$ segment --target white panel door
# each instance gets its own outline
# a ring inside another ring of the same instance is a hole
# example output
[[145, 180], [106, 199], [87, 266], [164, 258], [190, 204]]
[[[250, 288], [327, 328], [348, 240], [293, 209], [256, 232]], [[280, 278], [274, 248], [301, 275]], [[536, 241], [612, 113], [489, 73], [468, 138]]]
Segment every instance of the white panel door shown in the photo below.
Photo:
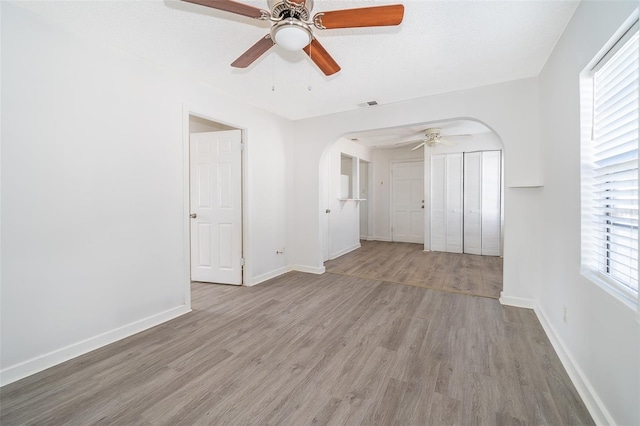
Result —
[[242, 283], [242, 231], [241, 176], [241, 130], [195, 133], [190, 135], [190, 193], [191, 221], [191, 279], [195, 281], [211, 282], [238, 285]]
[[422, 162], [413, 162], [393, 163], [392, 168], [392, 240], [400, 242], [420, 243], [424, 244], [424, 163]]
[[482, 157], [482, 226], [482, 254], [485, 255], [497, 256], [501, 255], [501, 151], [484, 151]]
[[430, 249], [433, 251], [446, 251], [446, 246], [445, 232], [446, 230], [446, 156], [442, 154], [431, 156], [431, 180], [430, 203]]
[[463, 253], [463, 157], [462, 153], [446, 154], [446, 252]]
[[480, 255], [482, 254], [482, 176], [482, 152], [474, 152], [472, 153], [465, 153], [464, 158], [464, 253]]

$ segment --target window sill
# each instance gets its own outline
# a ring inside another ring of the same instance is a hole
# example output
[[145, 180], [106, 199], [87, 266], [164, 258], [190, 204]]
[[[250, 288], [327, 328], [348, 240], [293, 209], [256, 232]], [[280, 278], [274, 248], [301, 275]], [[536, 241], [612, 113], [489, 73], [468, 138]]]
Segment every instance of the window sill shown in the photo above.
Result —
[[618, 289], [616, 285], [611, 283], [592, 270], [586, 267], [581, 267], [581, 275], [588, 279], [630, 309], [635, 313], [638, 313], [638, 301], [637, 297], [622, 290]]

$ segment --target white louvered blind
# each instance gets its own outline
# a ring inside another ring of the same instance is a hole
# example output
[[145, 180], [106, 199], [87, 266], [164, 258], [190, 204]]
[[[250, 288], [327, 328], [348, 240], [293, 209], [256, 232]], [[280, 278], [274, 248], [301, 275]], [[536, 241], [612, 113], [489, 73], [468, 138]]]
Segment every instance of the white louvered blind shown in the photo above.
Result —
[[637, 22], [633, 29], [621, 41], [622, 47], [617, 46], [598, 64], [593, 74], [593, 93], [594, 97], [592, 149], [594, 164], [593, 186], [594, 190], [594, 217], [592, 267], [603, 277], [617, 286], [626, 293], [637, 297], [638, 287], [638, 163], [639, 109], [640, 49]]

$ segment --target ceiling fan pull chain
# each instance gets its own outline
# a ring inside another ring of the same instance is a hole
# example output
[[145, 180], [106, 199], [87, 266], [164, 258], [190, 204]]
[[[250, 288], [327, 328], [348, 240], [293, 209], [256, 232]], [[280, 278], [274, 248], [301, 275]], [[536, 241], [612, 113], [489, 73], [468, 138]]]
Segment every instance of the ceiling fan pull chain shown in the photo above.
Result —
[[275, 56], [277, 55], [271, 55], [272, 57], [272, 92], [275, 92]]

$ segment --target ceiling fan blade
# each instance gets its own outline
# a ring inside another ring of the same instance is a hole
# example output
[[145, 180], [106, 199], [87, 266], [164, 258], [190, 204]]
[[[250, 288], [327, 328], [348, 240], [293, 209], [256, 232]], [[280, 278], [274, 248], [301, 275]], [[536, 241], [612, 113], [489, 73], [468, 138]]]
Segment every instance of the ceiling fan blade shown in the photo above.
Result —
[[422, 139], [413, 140], [401, 142], [394, 144], [394, 146], [399, 147], [416, 143], [421, 143], [425, 141], [424, 138]]
[[451, 135], [447, 134], [448, 135], [443, 135], [441, 136], [448, 137], [469, 137], [473, 135], [469, 134], [455, 134]]
[[411, 151], [414, 151], [422, 147], [427, 143], [425, 142], [423, 142], [411, 149]]
[[183, 1], [200, 5], [237, 14], [258, 19], [264, 16], [270, 16], [269, 12], [249, 5], [230, 0], [181, 0]]
[[438, 139], [437, 144], [440, 144], [450, 146], [455, 146], [456, 144], [457, 143], [453, 142], [441, 137], [441, 138]]
[[231, 64], [232, 67], [241, 68], [246, 68], [272, 47], [273, 47], [274, 43], [269, 34], [261, 39], [251, 47], [239, 57]]
[[312, 60], [321, 70], [325, 75], [329, 76], [338, 72], [341, 68], [318, 41], [314, 38], [309, 45], [303, 48], [303, 49]]
[[400, 4], [394, 5], [360, 8], [348, 9], [324, 12], [319, 13], [314, 16], [313, 21], [315, 26], [320, 29], [350, 28], [359, 27], [388, 26], [398, 25], [402, 22], [404, 13], [404, 6]]

